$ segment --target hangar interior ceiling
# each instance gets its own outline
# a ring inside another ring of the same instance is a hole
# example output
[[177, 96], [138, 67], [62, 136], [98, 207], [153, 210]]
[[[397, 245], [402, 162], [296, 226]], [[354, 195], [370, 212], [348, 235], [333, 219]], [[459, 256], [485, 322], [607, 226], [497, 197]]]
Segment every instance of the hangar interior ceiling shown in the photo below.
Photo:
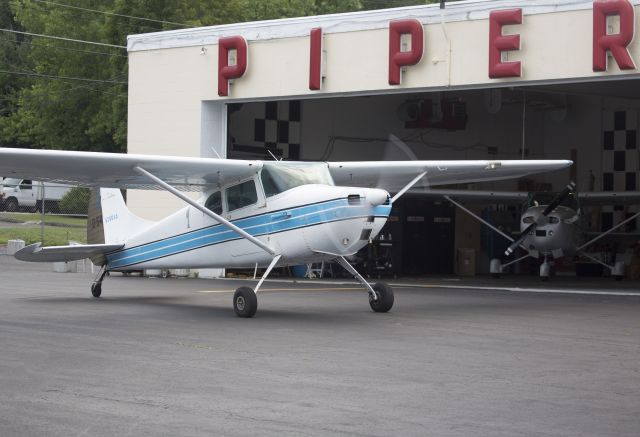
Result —
[[[570, 169], [519, 180], [471, 184], [456, 188], [483, 190], [558, 191], [572, 179], [576, 181], [579, 191], [621, 191], [638, 190], [639, 164], [637, 131], [640, 101], [640, 79], [426, 93], [343, 97], [234, 104], [228, 105], [228, 157], [271, 159], [267, 150], [284, 159], [339, 161], [343, 160], [472, 159], [519, 159], [524, 155], [525, 159], [572, 159], [576, 164]], [[487, 271], [492, 251], [500, 250], [503, 244], [492, 240], [487, 243], [479, 224], [466, 216], [446, 207], [440, 211], [451, 229], [449, 241], [454, 248], [473, 248], [480, 254], [478, 272]], [[518, 228], [519, 208], [493, 205], [489, 214], [485, 205], [475, 209], [478, 213], [491, 215], [506, 228]], [[426, 217], [427, 213], [404, 211], [402, 219], [387, 225], [397, 234], [414, 234], [415, 223], [407, 225], [407, 217]], [[456, 256], [453, 252], [442, 268], [413, 266], [407, 270], [413, 273], [454, 273]], [[617, 215], [612, 204], [606, 220], [592, 219], [591, 228], [597, 230], [623, 219], [629, 208]], [[412, 199], [425, 204], [424, 209], [434, 208], [434, 200]], [[622, 244], [631, 245], [636, 240], [628, 234]], [[440, 229], [423, 243], [431, 241], [446, 230]], [[411, 259], [416, 255], [405, 251], [404, 258]], [[634, 231], [636, 226], [628, 226], [626, 231]]]

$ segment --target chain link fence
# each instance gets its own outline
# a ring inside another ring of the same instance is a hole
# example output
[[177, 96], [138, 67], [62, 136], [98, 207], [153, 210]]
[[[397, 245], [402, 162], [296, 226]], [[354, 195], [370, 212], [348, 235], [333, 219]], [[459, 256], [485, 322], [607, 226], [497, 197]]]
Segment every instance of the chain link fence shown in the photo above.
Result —
[[35, 181], [4, 178], [0, 183], [0, 246], [6, 245], [9, 240], [24, 240], [26, 245], [41, 241], [45, 246], [58, 245], [67, 245], [71, 241], [86, 243], [87, 214], [90, 194], [88, 189], [65, 185], [45, 183]]

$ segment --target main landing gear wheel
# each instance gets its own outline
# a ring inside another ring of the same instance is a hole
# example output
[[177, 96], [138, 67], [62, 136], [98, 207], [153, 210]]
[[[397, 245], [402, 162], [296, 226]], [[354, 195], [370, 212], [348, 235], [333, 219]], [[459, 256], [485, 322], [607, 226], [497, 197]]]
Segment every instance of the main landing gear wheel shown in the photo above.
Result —
[[233, 299], [233, 305], [235, 314], [239, 317], [246, 318], [250, 318], [254, 316], [257, 310], [257, 300], [256, 293], [250, 287], [240, 287], [235, 291]]
[[375, 283], [372, 287], [375, 292], [377, 296], [377, 300], [373, 300], [372, 296], [370, 296], [369, 301], [371, 307], [373, 311], [378, 312], [388, 312], [392, 307], [394, 303], [394, 294], [392, 288], [388, 284], [384, 283]]
[[94, 282], [91, 286], [91, 292], [93, 296], [93, 297], [98, 298], [101, 296], [101, 283], [99, 282]]

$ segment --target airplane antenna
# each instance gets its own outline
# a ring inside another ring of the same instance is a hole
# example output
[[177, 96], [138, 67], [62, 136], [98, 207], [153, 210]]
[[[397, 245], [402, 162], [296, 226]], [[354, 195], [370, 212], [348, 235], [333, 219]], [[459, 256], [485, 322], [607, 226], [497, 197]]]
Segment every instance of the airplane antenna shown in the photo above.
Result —
[[279, 161], [278, 162], [282, 160], [283, 159], [279, 159], [268, 149], [266, 149], [267, 151], [275, 161]]
[[222, 159], [222, 158], [219, 154], [212, 145], [211, 148], [211, 149], [216, 156], [220, 159]]

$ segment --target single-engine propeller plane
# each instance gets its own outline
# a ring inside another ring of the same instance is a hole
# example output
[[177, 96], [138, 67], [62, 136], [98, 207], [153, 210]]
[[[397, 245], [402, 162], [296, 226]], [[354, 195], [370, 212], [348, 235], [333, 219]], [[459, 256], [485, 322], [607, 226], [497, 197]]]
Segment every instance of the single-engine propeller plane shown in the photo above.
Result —
[[[240, 286], [233, 295], [233, 309], [239, 317], [253, 317], [257, 309], [257, 292], [274, 267], [332, 260], [337, 261], [368, 290], [370, 307], [377, 312], [388, 312], [394, 304], [393, 290], [384, 283], [369, 284], [344, 258], [355, 253], [379, 233], [388, 218], [392, 203], [421, 179], [427, 177], [430, 185], [472, 182], [513, 178], [564, 168], [572, 164], [566, 160], [335, 162], [273, 162], [86, 152], [31, 150], [0, 148], [0, 175], [76, 185], [95, 189], [89, 212], [89, 222], [97, 222], [103, 232], [89, 232], [87, 245], [43, 247], [38, 242], [15, 253], [17, 259], [27, 261], [69, 261], [90, 257], [101, 270], [91, 288], [94, 297], [101, 296], [103, 280], [107, 272], [149, 269], [224, 267], [267, 267], [255, 289]], [[188, 203], [185, 208], [156, 223], [141, 219], [128, 210], [119, 189], [163, 189]], [[201, 196], [197, 201], [186, 195], [185, 191], [201, 192]], [[385, 180], [384, 190], [376, 186], [380, 180]]]
[[[640, 212], [631, 215], [616, 225], [588, 240], [582, 207], [592, 205], [620, 205], [640, 203], [640, 192], [591, 192], [585, 193], [577, 192], [575, 183], [571, 182], [560, 192], [555, 194], [547, 192], [540, 193], [458, 190], [415, 190], [411, 192], [444, 198], [510, 242], [504, 253], [507, 258], [520, 248], [525, 252], [522, 256], [510, 260], [492, 259], [490, 263], [490, 272], [493, 277], [500, 277], [505, 268], [527, 258], [542, 259], [539, 270], [541, 280], [548, 280], [551, 272], [551, 261], [565, 257], [579, 255], [601, 265], [610, 271], [611, 276], [620, 281], [624, 275], [624, 262], [620, 260], [608, 264], [586, 252], [587, 247], [640, 216]], [[514, 237], [507, 234], [460, 203], [465, 200], [502, 203], [527, 202], [519, 219], [520, 233]]]

